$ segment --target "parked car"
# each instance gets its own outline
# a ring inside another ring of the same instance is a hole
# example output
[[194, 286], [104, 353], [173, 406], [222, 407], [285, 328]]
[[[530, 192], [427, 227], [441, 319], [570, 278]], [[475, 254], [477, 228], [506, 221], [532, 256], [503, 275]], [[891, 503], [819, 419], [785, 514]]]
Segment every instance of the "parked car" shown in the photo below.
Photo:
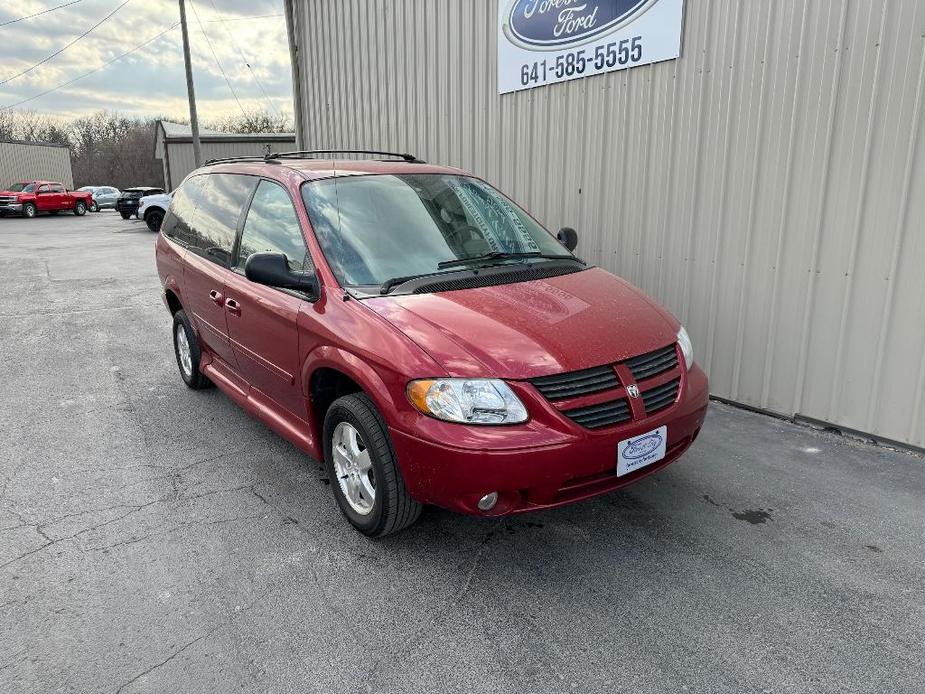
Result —
[[144, 220], [149, 229], [154, 232], [160, 231], [161, 225], [171, 200], [171, 194], [166, 193], [144, 196], [139, 201], [139, 206], [137, 212], [137, 216]]
[[[166, 306], [173, 314], [173, 343], [181, 378], [193, 390], [215, 384], [248, 412], [324, 464], [336, 500], [347, 519], [365, 535], [382, 536], [412, 524], [426, 503], [469, 514], [499, 516], [568, 504], [627, 486], [677, 460], [699, 435], [708, 405], [708, 379], [695, 363], [690, 339], [676, 318], [629, 283], [573, 255], [579, 237], [571, 228], [553, 235], [516, 204], [482, 180], [455, 169], [427, 165], [406, 154], [400, 161], [318, 160], [296, 153], [261, 162], [227, 160], [197, 170], [175, 191], [156, 246], [156, 260]], [[206, 416], [200, 426], [215, 428]]]
[[110, 186], [85, 186], [77, 190], [92, 193], [93, 199], [90, 209], [91, 212], [97, 212], [102, 209], [115, 209], [117, 200], [121, 193], [118, 189]]
[[136, 187], [126, 189], [118, 196], [115, 207], [122, 217], [127, 220], [132, 216], [137, 216], [138, 207], [140, 199], [145, 196], [166, 193], [162, 188], [150, 187]]
[[58, 214], [63, 211], [70, 211], [79, 216], [84, 215], [89, 208], [93, 197], [89, 193], [77, 191], [69, 192], [63, 184], [57, 182], [41, 181], [28, 181], [12, 184], [6, 191], [0, 191], [0, 216], [15, 214], [32, 219], [40, 213]]

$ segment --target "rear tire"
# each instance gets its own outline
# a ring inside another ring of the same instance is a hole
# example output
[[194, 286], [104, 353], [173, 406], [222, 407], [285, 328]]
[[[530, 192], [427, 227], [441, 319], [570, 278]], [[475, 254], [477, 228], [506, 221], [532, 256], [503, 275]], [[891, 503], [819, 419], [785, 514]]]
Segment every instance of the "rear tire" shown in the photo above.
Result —
[[[351, 524], [360, 532], [370, 537], [382, 537], [399, 531], [413, 524], [421, 514], [422, 506], [411, 497], [405, 486], [385, 421], [368, 396], [361, 392], [339, 398], [333, 403], [326, 414], [323, 431], [325, 467], [338, 505]], [[358, 456], [354, 457], [354, 461], [361, 456], [367, 462], [351, 466], [348, 460], [350, 453], [335, 438], [335, 432], [352, 430], [356, 435]], [[366, 482], [373, 486], [373, 499], [361, 490], [362, 499], [351, 501], [347, 496], [352, 483], [351, 476], [361, 475], [366, 468]], [[335, 454], [339, 459], [335, 465]]]
[[76, 201], [74, 209], [74, 214], [77, 216], [82, 216], [86, 214], [87, 210], [87, 204], [83, 201]]
[[25, 203], [23, 207], [22, 213], [23, 217], [31, 219], [36, 217], [37, 213], [37, 207], [32, 203]]
[[181, 377], [186, 385], [193, 390], [200, 390], [210, 387], [213, 383], [200, 371], [201, 351], [195, 332], [184, 311], [180, 310], [174, 314], [173, 333], [173, 340], [176, 358]]
[[156, 233], [159, 232], [165, 215], [159, 211], [153, 211], [145, 216], [145, 221], [149, 230]]

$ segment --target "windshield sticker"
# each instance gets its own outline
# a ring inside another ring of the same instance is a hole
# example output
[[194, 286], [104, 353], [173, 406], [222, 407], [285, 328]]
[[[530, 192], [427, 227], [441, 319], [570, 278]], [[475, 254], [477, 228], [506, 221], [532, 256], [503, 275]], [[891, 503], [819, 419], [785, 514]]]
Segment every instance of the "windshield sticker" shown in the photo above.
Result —
[[467, 214], [483, 234], [492, 251], [509, 253], [524, 252], [540, 252], [539, 248], [517, 214], [506, 200], [493, 190], [480, 182], [473, 180], [461, 181], [455, 178], [448, 177], [444, 180], [453, 190], [462, 204]]

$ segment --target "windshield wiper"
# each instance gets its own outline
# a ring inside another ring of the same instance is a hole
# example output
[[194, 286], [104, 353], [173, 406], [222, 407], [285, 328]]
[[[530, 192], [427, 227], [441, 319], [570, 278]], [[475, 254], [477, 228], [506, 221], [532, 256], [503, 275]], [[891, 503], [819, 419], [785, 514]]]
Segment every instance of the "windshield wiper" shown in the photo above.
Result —
[[441, 269], [480, 263], [488, 261], [499, 260], [537, 258], [551, 260], [572, 260], [580, 263], [584, 263], [576, 257], [570, 254], [545, 254], [539, 251], [531, 252], [521, 252], [513, 253], [496, 251], [487, 254], [465, 258], [451, 260], [440, 262], [437, 267]]
[[416, 279], [433, 276], [435, 274], [445, 274], [443, 273], [423, 273], [421, 274], [411, 275], [398, 277], [387, 280], [381, 284], [380, 292], [381, 296], [387, 294], [395, 287], [406, 282]]

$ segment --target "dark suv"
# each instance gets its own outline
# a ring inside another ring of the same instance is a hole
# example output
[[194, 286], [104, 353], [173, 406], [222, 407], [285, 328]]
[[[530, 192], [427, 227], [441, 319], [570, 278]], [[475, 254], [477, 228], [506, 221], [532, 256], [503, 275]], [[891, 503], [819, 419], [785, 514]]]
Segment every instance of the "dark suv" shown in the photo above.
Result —
[[137, 214], [140, 199], [145, 196], [165, 193], [164, 189], [155, 187], [136, 187], [123, 190], [117, 199], [115, 205], [116, 210], [119, 212], [123, 219], [127, 220], [132, 216]]
[[634, 482], [676, 460], [698, 436], [708, 405], [708, 379], [695, 363], [688, 333], [670, 313], [621, 279], [574, 256], [577, 234], [569, 228], [554, 235], [488, 183], [455, 169], [428, 165], [407, 154], [384, 160], [332, 160], [315, 152], [216, 162], [191, 174], [174, 194], [158, 239], [156, 255], [165, 303], [173, 315], [173, 339], [180, 375], [194, 390], [214, 384], [254, 416], [325, 465], [338, 506], [357, 529], [371, 536], [385, 535], [413, 523], [425, 503], [465, 513], [492, 516], [552, 507], [609, 492]]

